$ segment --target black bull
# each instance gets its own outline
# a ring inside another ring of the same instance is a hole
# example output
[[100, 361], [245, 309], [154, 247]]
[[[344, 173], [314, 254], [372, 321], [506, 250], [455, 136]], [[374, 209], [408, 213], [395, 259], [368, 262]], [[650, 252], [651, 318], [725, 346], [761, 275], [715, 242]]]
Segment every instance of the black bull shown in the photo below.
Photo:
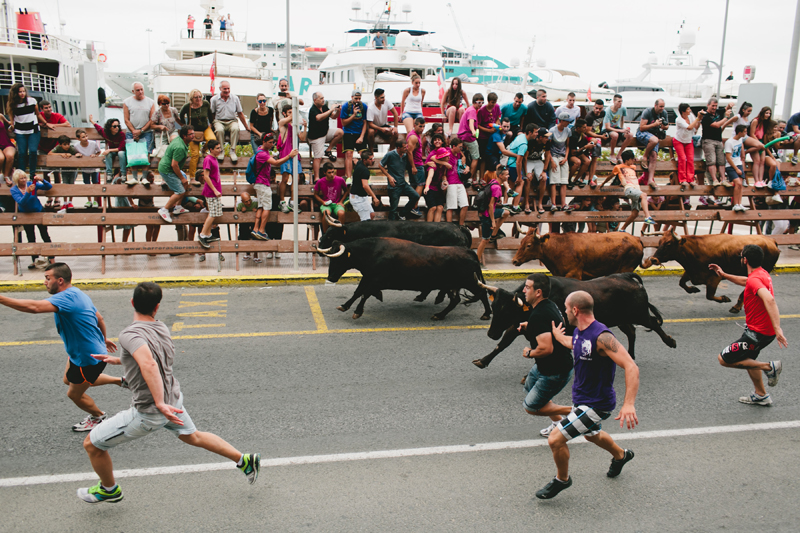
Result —
[[345, 244], [334, 241], [331, 251], [327, 251], [326, 255], [331, 258], [327, 280], [336, 283], [347, 270], [356, 269], [361, 272], [362, 278], [352, 297], [338, 309], [346, 312], [357, 298], [362, 298], [353, 314], [354, 319], [362, 316], [366, 300], [373, 295], [379, 298], [382, 289], [419, 291], [428, 292], [434, 290], [445, 291], [451, 298], [446, 308], [431, 318], [438, 320], [443, 319], [460, 302], [459, 289], [466, 289], [483, 302], [485, 311], [481, 319], [489, 320], [491, 312], [486, 290], [478, 286], [483, 277], [476, 253], [462, 247], [443, 247], [425, 246], [399, 239], [385, 238], [367, 238]]
[[[628, 351], [633, 358], [635, 343], [635, 325], [640, 325], [656, 332], [667, 346], [675, 349], [676, 341], [662, 330], [663, 320], [656, 307], [649, 303], [647, 293], [639, 275], [632, 273], [620, 273], [587, 281], [554, 276], [550, 278], [551, 286], [549, 299], [554, 302], [565, 315], [565, 300], [570, 293], [580, 290], [588, 292], [594, 298], [594, 313], [597, 320], [609, 327], [618, 327], [627, 336], [629, 345]], [[474, 360], [473, 364], [480, 368], [486, 368], [496, 356], [510, 345], [521, 334], [518, 330], [519, 324], [527, 320], [531, 310], [525, 311], [523, 284], [513, 293], [498, 288], [485, 286], [493, 296], [492, 310], [494, 315], [487, 335], [494, 340], [502, 339], [492, 352], [481, 359]], [[565, 324], [568, 335], [573, 331], [573, 327]]]
[[328, 217], [329, 228], [319, 241], [318, 248], [330, 249], [335, 241], [346, 243], [365, 238], [379, 237], [396, 238], [430, 246], [458, 246], [471, 249], [472, 236], [468, 230], [447, 222], [388, 221], [371, 221], [355, 222], [344, 225]]

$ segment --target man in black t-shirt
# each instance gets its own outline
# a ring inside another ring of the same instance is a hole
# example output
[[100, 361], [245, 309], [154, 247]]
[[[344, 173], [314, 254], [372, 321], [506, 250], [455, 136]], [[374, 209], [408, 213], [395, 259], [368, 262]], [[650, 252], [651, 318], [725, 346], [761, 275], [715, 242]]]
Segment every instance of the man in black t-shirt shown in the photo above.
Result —
[[351, 205], [358, 215], [361, 221], [372, 220], [375, 215], [373, 208], [380, 206], [380, 200], [372, 190], [369, 184], [370, 174], [369, 166], [374, 165], [374, 154], [368, 149], [360, 152], [360, 159], [354, 168], [352, 184], [350, 190], [350, 201]]
[[[343, 130], [339, 128], [330, 128], [329, 122], [331, 118], [335, 119], [339, 116], [340, 106], [335, 106], [331, 109], [326, 105], [324, 95], [318, 91], [312, 94], [313, 104], [309, 111], [307, 140], [310, 147], [313, 161], [313, 179], [315, 183], [320, 178], [319, 173], [321, 160], [324, 155], [331, 161], [336, 161], [336, 157], [332, 152], [332, 148], [338, 144], [343, 138]], [[326, 143], [330, 143], [328, 149], [325, 148]]]
[[204, 38], [208, 39], [212, 39], [212, 34], [213, 20], [211, 19], [209, 14], [207, 14], [206, 17], [203, 22], [204, 24], [205, 29]]
[[[724, 145], [722, 139], [722, 133], [725, 128], [737, 120], [738, 116], [732, 111], [733, 103], [728, 104], [723, 113], [718, 112], [718, 99], [713, 97], [708, 100], [707, 110], [700, 111], [702, 127], [702, 147], [707, 168], [712, 186], [717, 179], [721, 181], [725, 174], [725, 162]], [[717, 173], [719, 168], [719, 176]]]
[[524, 384], [527, 394], [523, 402], [524, 410], [531, 415], [549, 416], [552, 422], [548, 427], [540, 431], [541, 436], [548, 437], [563, 416], [571, 413], [571, 407], [558, 405], [551, 401], [569, 382], [573, 373], [573, 362], [570, 350], [554, 340], [552, 334], [552, 324], [567, 323], [556, 304], [548, 299], [550, 292], [550, 278], [544, 274], [539, 273], [528, 276], [523, 290], [527, 304], [533, 307], [528, 320], [520, 325], [532, 347], [523, 349], [523, 358], [534, 358], [536, 362], [526, 379]]

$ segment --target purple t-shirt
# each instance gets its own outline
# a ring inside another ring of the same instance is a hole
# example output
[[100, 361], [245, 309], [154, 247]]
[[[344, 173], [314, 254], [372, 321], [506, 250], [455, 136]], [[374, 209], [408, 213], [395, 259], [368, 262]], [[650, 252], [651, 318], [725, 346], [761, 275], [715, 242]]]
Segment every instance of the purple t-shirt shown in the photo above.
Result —
[[[502, 197], [502, 188], [500, 184], [496, 181], [492, 180], [489, 185], [491, 192], [491, 196], [496, 199], [495, 206], [495, 210], [499, 204], [498, 200], [499, 201]], [[489, 210], [491, 207], [491, 202], [489, 208], [481, 214], [483, 217], [489, 217]]]
[[430, 190], [435, 191], [441, 190], [441, 183], [446, 170], [445, 167], [436, 164], [433, 159], [449, 161], [450, 150], [444, 146], [431, 151], [426, 160], [426, 178], [430, 168], [434, 168], [434, 175], [431, 181]]
[[255, 184], [262, 184], [267, 186], [271, 185], [270, 179], [272, 171], [272, 167], [268, 162], [270, 158], [270, 154], [262, 149], [259, 149], [256, 155], [255, 166], [257, 173]]
[[462, 184], [462, 182], [458, 173], [458, 162], [461, 157], [461, 154], [456, 154], [448, 149], [448, 161], [452, 168], [446, 171], [446, 175], [447, 181], [449, 185]]
[[422, 167], [424, 164], [423, 157], [422, 138], [419, 134], [414, 131], [410, 132], [407, 137], [412, 137], [412, 136], [417, 138], [417, 145], [415, 149], [412, 154], [414, 166], [418, 167]]
[[[495, 104], [491, 111], [488, 109], [487, 105], [482, 106], [480, 110], [477, 112], [478, 124], [487, 128], [491, 127], [491, 125], [496, 123], [501, 114], [500, 106]], [[491, 134], [481, 130], [479, 133], [479, 139], [487, 139]]]
[[[203, 164], [203, 171], [208, 170], [210, 179], [217, 190], [221, 192], [221, 181], [218, 163], [216, 158], [209, 153], [204, 159]], [[205, 184], [201, 194], [205, 197], [214, 197], [216, 196], [208, 184]]]
[[477, 110], [475, 110], [474, 106], [469, 106], [463, 115], [459, 123], [458, 137], [464, 142], [473, 142], [476, 140], [469, 127], [469, 121], [470, 119], [475, 121], [477, 126], [478, 121], [477, 116]]
[[602, 356], [597, 351], [597, 339], [600, 334], [609, 330], [605, 325], [595, 320], [583, 332], [576, 328], [573, 335], [574, 377], [572, 396], [574, 405], [586, 405], [596, 410], [609, 412], [614, 410], [616, 403], [616, 395], [613, 383], [617, 364], [611, 358]]
[[341, 176], [335, 176], [332, 182], [325, 178], [319, 179], [314, 186], [314, 191], [324, 200], [329, 200], [334, 203], [339, 203], [342, 199], [346, 190], [346, 182]]
[[279, 135], [279, 142], [278, 146], [279, 152], [278, 159], [282, 158], [286, 156], [291, 152], [293, 148], [292, 143], [293, 127], [291, 123], [290, 123], [286, 125], [286, 129], [287, 127], [285, 138]]

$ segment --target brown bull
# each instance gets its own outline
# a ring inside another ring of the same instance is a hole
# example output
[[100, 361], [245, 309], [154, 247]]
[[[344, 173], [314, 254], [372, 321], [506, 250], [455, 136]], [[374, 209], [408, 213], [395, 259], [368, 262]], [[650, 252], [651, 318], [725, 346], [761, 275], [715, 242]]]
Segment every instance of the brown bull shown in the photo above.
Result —
[[643, 254], [643, 246], [640, 239], [624, 232], [600, 233], [550, 233], [543, 235], [538, 234], [535, 226], [531, 226], [511, 263], [517, 266], [534, 259], [539, 259], [552, 275], [584, 280], [592, 279], [616, 273], [631, 272], [641, 265]]
[[[677, 261], [684, 269], [684, 273], [680, 279], [679, 284], [687, 293], [696, 293], [701, 291], [695, 285], [706, 285], [706, 298], [721, 303], [732, 301], [726, 296], [715, 296], [717, 288], [722, 279], [707, 267], [711, 263], [719, 264], [726, 273], [743, 276], [747, 275], [746, 268], [741, 265], [740, 253], [745, 245], [752, 244], [760, 246], [764, 252], [763, 268], [768, 271], [772, 271], [780, 255], [780, 251], [774, 239], [759, 235], [740, 235], [718, 234], [678, 237], [674, 232], [668, 232], [662, 236], [655, 254], [643, 262], [642, 267], [649, 268], [652, 264], [659, 265], [671, 260]], [[731, 314], [741, 312], [743, 301], [743, 292], [739, 297], [737, 304], [730, 309]], [[688, 286], [689, 280], [693, 284]]]

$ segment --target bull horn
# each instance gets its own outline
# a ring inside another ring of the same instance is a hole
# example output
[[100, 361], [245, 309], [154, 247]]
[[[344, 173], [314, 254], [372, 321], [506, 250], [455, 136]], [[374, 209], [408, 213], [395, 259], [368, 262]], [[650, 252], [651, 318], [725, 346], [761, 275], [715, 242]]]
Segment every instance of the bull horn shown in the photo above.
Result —
[[524, 307], [524, 303], [522, 299], [518, 297], [515, 297], [515, 301], [519, 308], [520, 307]]
[[318, 246], [317, 251], [318, 252], [325, 254], [331, 250], [332, 250], [332, 247], [324, 248], [319, 248]]
[[337, 252], [333, 254], [325, 253], [326, 256], [332, 258], [338, 257], [342, 255], [345, 251], [345, 246], [342, 244], [340, 244], [340, 248]]
[[329, 224], [336, 227], [343, 227], [342, 223], [340, 221], [333, 219], [330, 215], [328, 211], [325, 211], [325, 216]]
[[487, 285], [481, 282], [477, 277], [475, 274], [475, 278], [477, 283], [479, 287], [493, 294], [499, 289], [496, 287]]
[[518, 234], [522, 234], [522, 228], [519, 222], [515, 221], [514, 223], [516, 232]]

